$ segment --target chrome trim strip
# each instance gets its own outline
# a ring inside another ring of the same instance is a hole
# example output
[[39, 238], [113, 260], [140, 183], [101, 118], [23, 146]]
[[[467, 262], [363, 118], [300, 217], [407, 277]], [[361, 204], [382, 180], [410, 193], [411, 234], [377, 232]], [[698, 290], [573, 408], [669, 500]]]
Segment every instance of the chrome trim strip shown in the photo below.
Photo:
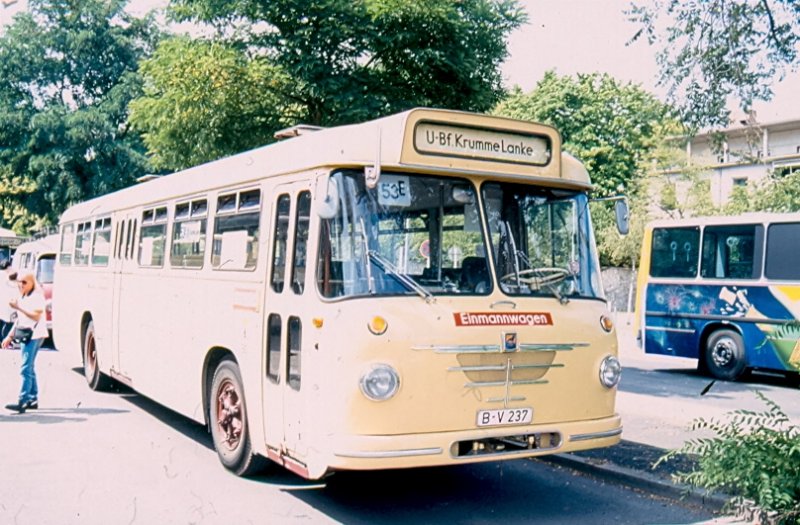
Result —
[[[450, 354], [455, 353], [514, 353], [512, 352], [507, 352], [499, 345], [416, 345], [411, 347], [412, 350], [423, 351], [433, 351], [436, 353]], [[589, 343], [563, 343], [543, 344], [519, 343], [519, 352], [549, 352], [570, 351], [579, 347], [588, 347]]]
[[606, 431], [586, 434], [579, 434], [570, 436], [570, 441], [582, 441], [605, 438], [621, 435], [623, 430], [621, 426], [619, 428]]
[[426, 448], [422, 449], [411, 449], [401, 450], [379, 451], [336, 452], [333, 454], [338, 457], [369, 459], [396, 458], [416, 456], [435, 455], [444, 453], [442, 448]]
[[488, 371], [506, 371], [506, 365], [476, 365], [474, 366], [469, 366], [449, 367], [447, 371], [475, 372]]
[[465, 384], [465, 387], [470, 388], [475, 388], [499, 386], [504, 386], [508, 384], [511, 386], [524, 385], [543, 384], [547, 384], [550, 382], [547, 380], [541, 379], [539, 380], [526, 380], [502, 381], [471, 382]]
[[487, 399], [487, 402], [493, 403], [504, 402], [509, 401], [507, 402], [516, 401], [525, 401], [528, 399], [524, 396], [514, 396], [507, 399], [503, 397], [499, 398], [491, 398]]
[[673, 328], [669, 327], [651, 326], [645, 326], [646, 330], [659, 331], [694, 334], [697, 331], [693, 329]]
[[563, 368], [565, 365], [562, 363], [555, 363], [551, 364], [532, 364], [512, 365], [512, 370], [531, 369], [540, 369], [559, 368]]

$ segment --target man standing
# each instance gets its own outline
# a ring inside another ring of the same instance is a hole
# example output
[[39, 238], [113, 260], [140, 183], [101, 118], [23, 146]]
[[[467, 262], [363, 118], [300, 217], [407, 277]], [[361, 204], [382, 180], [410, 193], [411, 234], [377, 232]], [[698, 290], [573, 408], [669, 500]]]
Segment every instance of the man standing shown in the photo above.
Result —
[[22, 377], [22, 385], [18, 403], [5, 405], [7, 409], [23, 413], [28, 409], [38, 409], [38, 387], [35, 370], [35, 359], [41, 344], [48, 335], [44, 314], [46, 302], [43, 292], [37, 284], [32, 274], [26, 274], [18, 278], [20, 297], [10, 302], [10, 307], [17, 311], [17, 319], [12, 330], [2, 342], [2, 348], [8, 348], [13, 340], [18, 341], [21, 347], [22, 359], [21, 373]]

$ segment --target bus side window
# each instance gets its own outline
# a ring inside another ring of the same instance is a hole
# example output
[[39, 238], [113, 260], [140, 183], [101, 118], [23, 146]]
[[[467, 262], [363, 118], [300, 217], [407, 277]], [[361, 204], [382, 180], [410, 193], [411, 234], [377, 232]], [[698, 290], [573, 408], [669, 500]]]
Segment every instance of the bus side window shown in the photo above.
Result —
[[89, 261], [90, 246], [92, 231], [92, 221], [88, 221], [83, 223], [78, 224], [74, 255], [74, 264], [83, 266], [88, 265]]
[[72, 254], [75, 240], [74, 233], [74, 224], [63, 225], [60, 248], [60, 263], [63, 265], [71, 265], [72, 261]]
[[296, 217], [295, 236], [291, 283], [292, 289], [295, 294], [302, 294], [304, 290], [306, 265], [307, 261], [306, 257], [310, 215], [311, 201], [310, 192], [304, 191], [299, 194], [297, 201]]
[[172, 267], [193, 268], [202, 268], [204, 259], [206, 239], [207, 200], [203, 199], [179, 204], [175, 206], [170, 263]]
[[92, 252], [91, 265], [105, 266], [108, 264], [110, 249], [111, 227], [111, 220], [109, 216], [105, 218], [96, 220], [95, 225], [95, 229], [92, 242]]
[[753, 225], [737, 225], [735, 226], [707, 226], [704, 230], [701, 275], [706, 278], [754, 279], [759, 277], [755, 262], [756, 230], [762, 227]]
[[266, 374], [269, 379], [276, 383], [280, 382], [280, 365], [281, 343], [282, 338], [281, 329], [281, 316], [278, 314], [271, 314], [268, 319], [268, 329]]
[[685, 228], [658, 228], [653, 231], [653, 237], [651, 259], [651, 277], [677, 278], [688, 278], [696, 276], [698, 268], [700, 232], [698, 227], [687, 227]]
[[276, 208], [273, 247], [273, 257], [272, 266], [271, 285], [274, 291], [278, 293], [283, 291], [285, 276], [285, 265], [287, 246], [290, 206], [290, 198], [288, 194], [283, 194], [278, 197]]
[[[117, 259], [121, 259], [123, 252], [123, 240], [125, 236], [126, 232], [126, 222], [123, 220], [118, 223], [117, 240], [117, 244], [116, 255]], [[127, 244], [125, 247], [125, 253], [127, 253]]]
[[217, 207], [214, 225], [211, 259], [212, 267], [217, 270], [254, 270], [257, 264], [260, 223], [260, 213], [261, 193], [259, 189], [238, 192], [219, 196], [217, 202]]
[[142, 217], [142, 228], [139, 243], [138, 262], [140, 266], [147, 267], [162, 267], [164, 263], [166, 240], [167, 215], [166, 211], [166, 207], [144, 210]]
[[301, 320], [297, 317], [291, 316], [288, 321], [287, 356], [287, 382], [294, 390], [300, 390], [301, 382], [301, 357], [302, 329]]
[[138, 221], [137, 219], [133, 219], [132, 227], [129, 222], [129, 227], [131, 235], [130, 252], [128, 258], [133, 259], [135, 247], [137, 230], [137, 225]]

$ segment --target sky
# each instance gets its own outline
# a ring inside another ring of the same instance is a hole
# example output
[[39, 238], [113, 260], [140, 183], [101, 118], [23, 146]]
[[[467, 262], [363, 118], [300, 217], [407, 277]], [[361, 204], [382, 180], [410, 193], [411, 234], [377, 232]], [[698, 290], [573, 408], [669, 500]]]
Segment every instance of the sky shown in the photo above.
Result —
[[[628, 21], [624, 11], [630, 7], [631, 0], [518, 0], [528, 13], [530, 22], [510, 35], [509, 42], [510, 56], [502, 68], [505, 83], [509, 88], [517, 84], [525, 91], [532, 90], [547, 70], [554, 69], [559, 75], [573, 75], [580, 73], [605, 72], [620, 80], [635, 83], [664, 100], [665, 90], [657, 85], [656, 49], [643, 40], [626, 45], [639, 27]], [[757, 118], [762, 124], [800, 117], [800, 72], [788, 75], [786, 80], [773, 86], [775, 96], [771, 102], [756, 104]], [[150, 9], [166, 5], [169, 0], [130, 0], [129, 11], [141, 15]]]

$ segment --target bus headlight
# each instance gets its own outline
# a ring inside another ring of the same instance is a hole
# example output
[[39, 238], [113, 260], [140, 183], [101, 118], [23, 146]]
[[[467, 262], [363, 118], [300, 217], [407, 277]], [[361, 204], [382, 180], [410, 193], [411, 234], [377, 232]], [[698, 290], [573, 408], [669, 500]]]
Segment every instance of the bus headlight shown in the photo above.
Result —
[[606, 356], [601, 363], [600, 368], [599, 377], [602, 384], [607, 388], [613, 388], [620, 382], [622, 368], [619, 360], [614, 356]]
[[385, 364], [376, 364], [360, 378], [360, 387], [363, 394], [368, 398], [374, 401], [384, 401], [389, 399], [397, 393], [400, 384], [399, 375], [393, 367]]

